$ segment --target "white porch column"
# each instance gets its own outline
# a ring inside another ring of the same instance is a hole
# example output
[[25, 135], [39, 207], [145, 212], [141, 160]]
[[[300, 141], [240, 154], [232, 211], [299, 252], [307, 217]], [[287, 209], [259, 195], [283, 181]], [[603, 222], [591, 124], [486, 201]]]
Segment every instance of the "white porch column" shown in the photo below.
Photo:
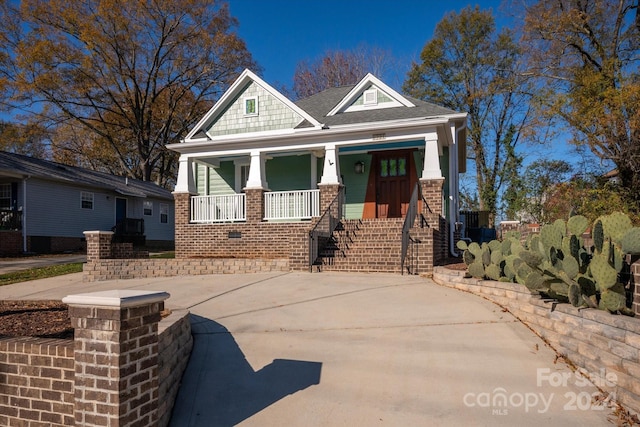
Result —
[[341, 180], [339, 174], [339, 166], [338, 161], [337, 150], [334, 144], [328, 144], [325, 148], [325, 153], [323, 170], [323, 174], [321, 178], [320, 184], [341, 184]]
[[191, 158], [181, 155], [179, 159], [179, 167], [177, 181], [174, 192], [180, 193], [184, 193], [197, 194], [197, 188], [195, 182], [195, 178], [194, 163]]
[[440, 166], [437, 132], [433, 131], [425, 136], [425, 150], [423, 170], [421, 179], [427, 179], [442, 178], [442, 174]]
[[246, 185], [245, 189], [263, 189], [265, 190], [269, 188], [266, 181], [265, 166], [265, 155], [259, 151], [255, 150], [250, 153], [250, 163], [249, 174]]

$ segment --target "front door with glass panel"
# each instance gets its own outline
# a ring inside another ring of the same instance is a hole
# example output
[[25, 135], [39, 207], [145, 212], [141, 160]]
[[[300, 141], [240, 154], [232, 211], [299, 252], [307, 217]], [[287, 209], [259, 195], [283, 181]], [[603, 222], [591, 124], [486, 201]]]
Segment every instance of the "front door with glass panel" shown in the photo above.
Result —
[[410, 170], [409, 151], [387, 151], [374, 154], [376, 169], [376, 218], [395, 218], [404, 216], [410, 201]]

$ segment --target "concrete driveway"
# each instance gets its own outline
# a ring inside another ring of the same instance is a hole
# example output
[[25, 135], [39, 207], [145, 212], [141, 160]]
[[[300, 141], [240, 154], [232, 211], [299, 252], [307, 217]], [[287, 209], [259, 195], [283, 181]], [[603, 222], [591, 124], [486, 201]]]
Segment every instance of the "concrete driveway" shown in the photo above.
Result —
[[524, 426], [607, 425], [608, 409], [591, 405], [591, 396], [598, 391], [575, 376], [537, 336], [510, 315], [493, 304], [474, 295], [438, 286], [427, 278], [384, 274], [345, 274], [325, 273], [278, 273], [243, 275], [219, 275], [110, 281], [91, 284], [81, 283], [81, 274], [0, 287], [0, 298], [61, 298], [69, 294], [110, 289], [141, 289], [169, 291], [168, 308], [190, 308], [195, 339], [194, 349], [173, 412], [171, 426], [392, 426], [513, 425]]

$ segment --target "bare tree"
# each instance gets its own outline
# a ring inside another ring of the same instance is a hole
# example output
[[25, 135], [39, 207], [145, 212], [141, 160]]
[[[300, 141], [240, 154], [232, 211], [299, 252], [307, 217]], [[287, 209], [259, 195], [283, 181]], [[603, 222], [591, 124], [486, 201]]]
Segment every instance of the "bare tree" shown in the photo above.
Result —
[[304, 98], [332, 87], [337, 87], [355, 84], [367, 74], [371, 73], [379, 77], [386, 72], [392, 62], [391, 52], [375, 47], [369, 47], [364, 44], [353, 50], [344, 50], [328, 51], [321, 57], [312, 61], [305, 60], [297, 64], [293, 80], [292, 97], [297, 98]]

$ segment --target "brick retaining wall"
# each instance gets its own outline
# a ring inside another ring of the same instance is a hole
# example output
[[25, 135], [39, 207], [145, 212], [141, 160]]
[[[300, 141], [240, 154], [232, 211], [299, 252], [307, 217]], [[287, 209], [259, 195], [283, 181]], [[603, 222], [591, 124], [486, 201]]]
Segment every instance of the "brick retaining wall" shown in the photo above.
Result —
[[[168, 425], [182, 375], [189, 359], [193, 343], [188, 314], [184, 309], [172, 313], [157, 325], [158, 338], [155, 346], [157, 357], [156, 379], [141, 377], [139, 373], [149, 370], [150, 366], [138, 366], [141, 362], [138, 357], [150, 343], [149, 339], [124, 333], [132, 339], [126, 346], [127, 353], [135, 354], [135, 361], [117, 355], [120, 344], [101, 345], [99, 341], [92, 340], [87, 347], [72, 340], [36, 338], [0, 338], [0, 425], [43, 426], [107, 425], [107, 415], [118, 415], [118, 408], [110, 409], [105, 397], [116, 392], [112, 403], [124, 401], [125, 394], [114, 390], [113, 385], [120, 383], [113, 377], [114, 371], [105, 367], [114, 361], [138, 367], [133, 371], [135, 377], [125, 382], [135, 388], [140, 381], [146, 381], [153, 391], [146, 390], [145, 395], [153, 398], [155, 425], [164, 426]], [[97, 319], [89, 317], [77, 320], [80, 325], [102, 328]], [[129, 416], [127, 420], [112, 424], [122, 426], [135, 424], [140, 421]], [[139, 310], [133, 309], [133, 313], [138, 312], [143, 322], [154, 321], [149, 315], [143, 315]], [[139, 392], [129, 396], [135, 401], [143, 399]], [[108, 337], [107, 331], [95, 331], [101, 336]], [[87, 335], [80, 333], [76, 340]], [[104, 381], [100, 379], [101, 374], [106, 376]], [[135, 321], [129, 318], [125, 323]], [[147, 359], [152, 354], [147, 352]]]
[[[605, 391], [614, 392], [617, 400], [633, 412], [640, 413], [640, 319], [621, 315], [612, 315], [605, 311], [594, 309], [579, 309], [570, 305], [543, 300], [537, 295], [532, 294], [525, 286], [515, 283], [498, 282], [464, 277], [465, 272], [449, 270], [444, 267], [435, 267], [433, 279], [436, 283], [480, 295], [504, 307], [542, 337], [559, 353], [565, 356], [578, 367], [593, 375]], [[611, 373], [615, 374], [615, 382], [609, 378], [596, 378]], [[640, 272], [636, 266], [636, 272]], [[607, 387], [607, 381], [611, 386]]]
[[184, 275], [229, 274], [268, 272], [277, 271], [290, 271], [289, 259], [215, 259], [103, 259], [85, 263], [83, 267], [83, 280], [87, 282], [140, 278], [163, 277], [168, 277]]
[[38, 425], [61, 426], [74, 425], [74, 345], [72, 340], [32, 338], [6, 338], [0, 338], [0, 425], [5, 426], [13, 425], [34, 426]]
[[193, 339], [187, 310], [173, 311], [167, 318], [162, 320], [158, 326], [159, 339], [158, 344], [158, 367], [159, 383], [158, 414], [159, 426], [168, 426], [172, 411], [179, 388], [183, 373], [186, 368], [193, 346]]

